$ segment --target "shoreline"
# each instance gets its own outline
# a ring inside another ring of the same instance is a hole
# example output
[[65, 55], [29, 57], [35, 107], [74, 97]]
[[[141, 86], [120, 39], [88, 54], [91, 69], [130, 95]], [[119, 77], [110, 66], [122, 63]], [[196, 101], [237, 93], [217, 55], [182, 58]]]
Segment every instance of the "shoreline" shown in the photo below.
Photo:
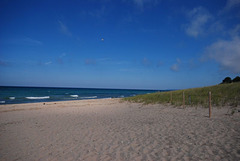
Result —
[[49, 101], [35, 102], [22, 103], [18, 103], [4, 104], [0, 104], [0, 108], [1, 106], [12, 105], [19, 105], [32, 104], [36, 104], [40, 103], [38, 104], [49, 103], [54, 103], [65, 102], [69, 102], [82, 101], [93, 100], [97, 100], [112, 99], [122, 99], [120, 98], [95, 98], [93, 99], [83, 99], [79, 100], [81, 99], [71, 100], [65, 100], [53, 101]]
[[52, 100], [47, 101], [49, 100], [44, 101], [34, 102], [30, 102], [16, 103], [5, 103], [5, 100], [4, 103], [0, 103], [0, 109], [1, 107], [1, 106], [10, 105], [18, 105], [18, 104], [22, 105], [29, 104], [44, 103], [53, 103], [71, 101], [69, 102], [74, 101], [79, 101], [90, 100], [94, 100], [109, 99], [122, 99], [120, 98], [113, 98], [107, 97], [109, 98], [94, 98], [82, 99], [78, 99], [64, 100], [58, 100], [50, 101]]
[[240, 158], [240, 113], [237, 113], [232, 116], [226, 114], [228, 109], [224, 108], [218, 109], [213, 107], [213, 114], [210, 120], [208, 117], [208, 109], [202, 108], [185, 108], [185, 109], [158, 104], [152, 105], [145, 105], [138, 103], [123, 102], [118, 99], [100, 99], [69, 101], [54, 102], [40, 103], [34, 103], [6, 105], [0, 107], [0, 160], [56, 160], [60, 161], [69, 160], [69, 161], [80, 160], [153, 160], [239, 160]]
[[98, 99], [93, 99], [75, 100], [66, 100], [62, 101], [44, 102], [26, 103], [7, 104], [0, 105], [0, 113], [2, 112], [6, 112], [16, 110], [16, 111], [23, 110], [34, 110], [35, 108], [33, 107], [32, 109], [32, 106], [39, 106], [36, 109], [40, 109], [45, 107], [49, 108], [50, 107], [56, 107], [58, 105], [62, 105], [67, 106], [69, 104], [85, 103], [87, 104], [101, 101], [102, 100], [121, 100], [121, 98], [100, 98]]

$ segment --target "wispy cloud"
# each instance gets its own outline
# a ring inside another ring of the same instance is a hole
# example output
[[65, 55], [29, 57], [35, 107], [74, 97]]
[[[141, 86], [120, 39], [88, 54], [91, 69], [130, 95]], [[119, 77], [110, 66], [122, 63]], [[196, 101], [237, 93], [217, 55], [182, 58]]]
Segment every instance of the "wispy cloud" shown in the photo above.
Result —
[[142, 64], [145, 66], [150, 66], [152, 64], [151, 61], [146, 58], [145, 57], [142, 61]]
[[65, 53], [63, 53], [56, 59], [58, 64], [64, 64], [64, 60], [63, 62], [64, 57], [68, 54]]
[[146, 3], [146, 0], [133, 0], [133, 1], [137, 6], [142, 7], [143, 7], [144, 3]]
[[107, 58], [89, 58], [84, 60], [84, 64], [87, 65], [91, 65], [106, 66], [123, 66], [130, 65], [131, 63], [130, 61], [124, 60], [116, 60], [109, 58], [105, 57]]
[[179, 64], [173, 64], [170, 68], [172, 71], [177, 72], [179, 71]]
[[162, 61], [158, 61], [157, 66], [158, 67], [164, 66], [163, 65], [164, 63]]
[[240, 73], [240, 38], [237, 36], [230, 40], [220, 40], [212, 44], [206, 48], [206, 54], [209, 59], [212, 59], [219, 63], [221, 67], [223, 70], [227, 70], [233, 73]]
[[84, 18], [92, 18], [96, 20], [101, 20], [103, 19], [106, 14], [107, 16], [107, 11], [108, 11], [105, 5], [103, 5], [98, 8], [93, 9], [95, 10], [83, 10], [80, 12], [80, 16], [81, 14], [82, 18], [86, 19]]
[[[144, 6], [155, 6], [162, 0], [130, 0], [133, 1], [131, 2], [135, 4], [134, 5], [138, 8], [142, 10], [146, 7]], [[125, 1], [127, 0], [122, 0]]]
[[181, 64], [181, 61], [178, 57], [176, 60], [178, 64]]
[[225, 8], [224, 7], [223, 11], [228, 11], [238, 6], [240, 6], [240, 0], [227, 0]]
[[45, 62], [44, 65], [48, 65], [52, 64], [52, 61], [47, 61], [49, 62]]
[[34, 39], [32, 39], [28, 37], [24, 38], [23, 41], [22, 39], [23, 43], [31, 45], [42, 45], [42, 42]]
[[181, 69], [180, 68], [181, 61], [178, 57], [176, 61], [178, 62], [174, 64], [169, 68], [173, 71], [176, 72], [177, 72]]
[[67, 54], [66, 53], [62, 53], [60, 56], [60, 58], [62, 58], [66, 56]]
[[104, 6], [100, 7], [102, 8], [92, 11], [88, 11], [87, 14], [93, 17], [100, 18], [102, 18], [104, 15], [106, 11], [106, 7]]
[[133, 68], [122, 68], [118, 70], [121, 72], [136, 72], [137, 70]]
[[198, 37], [204, 33], [205, 33], [206, 29], [206, 25], [212, 17], [212, 16], [205, 8], [201, 7], [199, 7], [192, 9], [193, 10], [187, 12], [187, 16], [189, 20], [189, 23], [185, 25], [185, 31], [187, 35], [194, 37]]
[[86, 59], [85, 61], [85, 65], [96, 65], [96, 63], [97, 63], [95, 59]]
[[233, 37], [240, 36], [240, 24], [237, 24], [234, 28], [229, 31], [229, 34]]
[[6, 61], [0, 60], [0, 66], [7, 67], [5, 66], [9, 66], [10, 63]]
[[72, 34], [73, 33], [71, 33], [66, 25], [67, 24], [65, 24], [61, 21], [60, 20], [58, 21], [60, 28], [60, 32], [65, 35], [68, 36], [70, 36], [71, 38]]
[[199, 67], [199, 64], [200, 60], [198, 60], [190, 59], [187, 64], [187, 67], [191, 70], [195, 69]]
[[44, 44], [40, 41], [29, 37], [25, 37], [21, 38], [15, 38], [7, 40], [7, 44], [8, 43], [16, 45], [21, 45], [34, 46], [38, 46]]

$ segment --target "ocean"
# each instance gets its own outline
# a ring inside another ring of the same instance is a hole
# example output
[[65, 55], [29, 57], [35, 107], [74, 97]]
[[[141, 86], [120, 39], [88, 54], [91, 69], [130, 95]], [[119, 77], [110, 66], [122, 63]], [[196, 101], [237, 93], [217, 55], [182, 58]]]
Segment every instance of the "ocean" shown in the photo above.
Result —
[[60, 101], [77, 100], [94, 99], [115, 98], [120, 98], [133, 96], [142, 94], [153, 93], [158, 91], [160, 90], [146, 90], [124, 89], [105, 89], [83, 88], [59, 88], [37, 87], [0, 87], [0, 105], [3, 104], [13, 104], [26, 103], [47, 102]]

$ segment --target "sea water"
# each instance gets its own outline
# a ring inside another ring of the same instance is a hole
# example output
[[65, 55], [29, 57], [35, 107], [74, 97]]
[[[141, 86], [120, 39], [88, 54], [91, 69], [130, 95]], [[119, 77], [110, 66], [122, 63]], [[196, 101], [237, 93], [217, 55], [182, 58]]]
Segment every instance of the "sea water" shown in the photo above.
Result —
[[144, 94], [157, 92], [157, 90], [146, 90], [124, 89], [105, 89], [83, 88], [59, 88], [37, 87], [0, 87], [0, 105], [3, 104], [15, 104], [24, 103], [45, 102], [59, 101], [76, 100], [92, 99], [113, 98], [120, 98], [133, 96], [141, 94]]

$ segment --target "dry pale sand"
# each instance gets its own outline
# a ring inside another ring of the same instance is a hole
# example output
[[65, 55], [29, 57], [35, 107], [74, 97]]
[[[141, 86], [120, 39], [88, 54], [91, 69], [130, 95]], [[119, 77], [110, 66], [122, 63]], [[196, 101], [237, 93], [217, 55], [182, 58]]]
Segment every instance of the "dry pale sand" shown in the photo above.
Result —
[[23, 160], [23, 161], [34, 160], [54, 160], [58, 161], [77, 160], [164, 160], [240, 160], [240, 112], [236, 113], [232, 116], [226, 115], [228, 108], [213, 109], [213, 115], [211, 119], [208, 118], [208, 109], [200, 108], [197, 109], [189, 107], [185, 109], [178, 108], [162, 105], [145, 105], [123, 102], [119, 102], [119, 99], [107, 99], [103, 100], [91, 100], [49, 103], [24, 104], [16, 105], [4, 105], [0, 106], [0, 161]]

